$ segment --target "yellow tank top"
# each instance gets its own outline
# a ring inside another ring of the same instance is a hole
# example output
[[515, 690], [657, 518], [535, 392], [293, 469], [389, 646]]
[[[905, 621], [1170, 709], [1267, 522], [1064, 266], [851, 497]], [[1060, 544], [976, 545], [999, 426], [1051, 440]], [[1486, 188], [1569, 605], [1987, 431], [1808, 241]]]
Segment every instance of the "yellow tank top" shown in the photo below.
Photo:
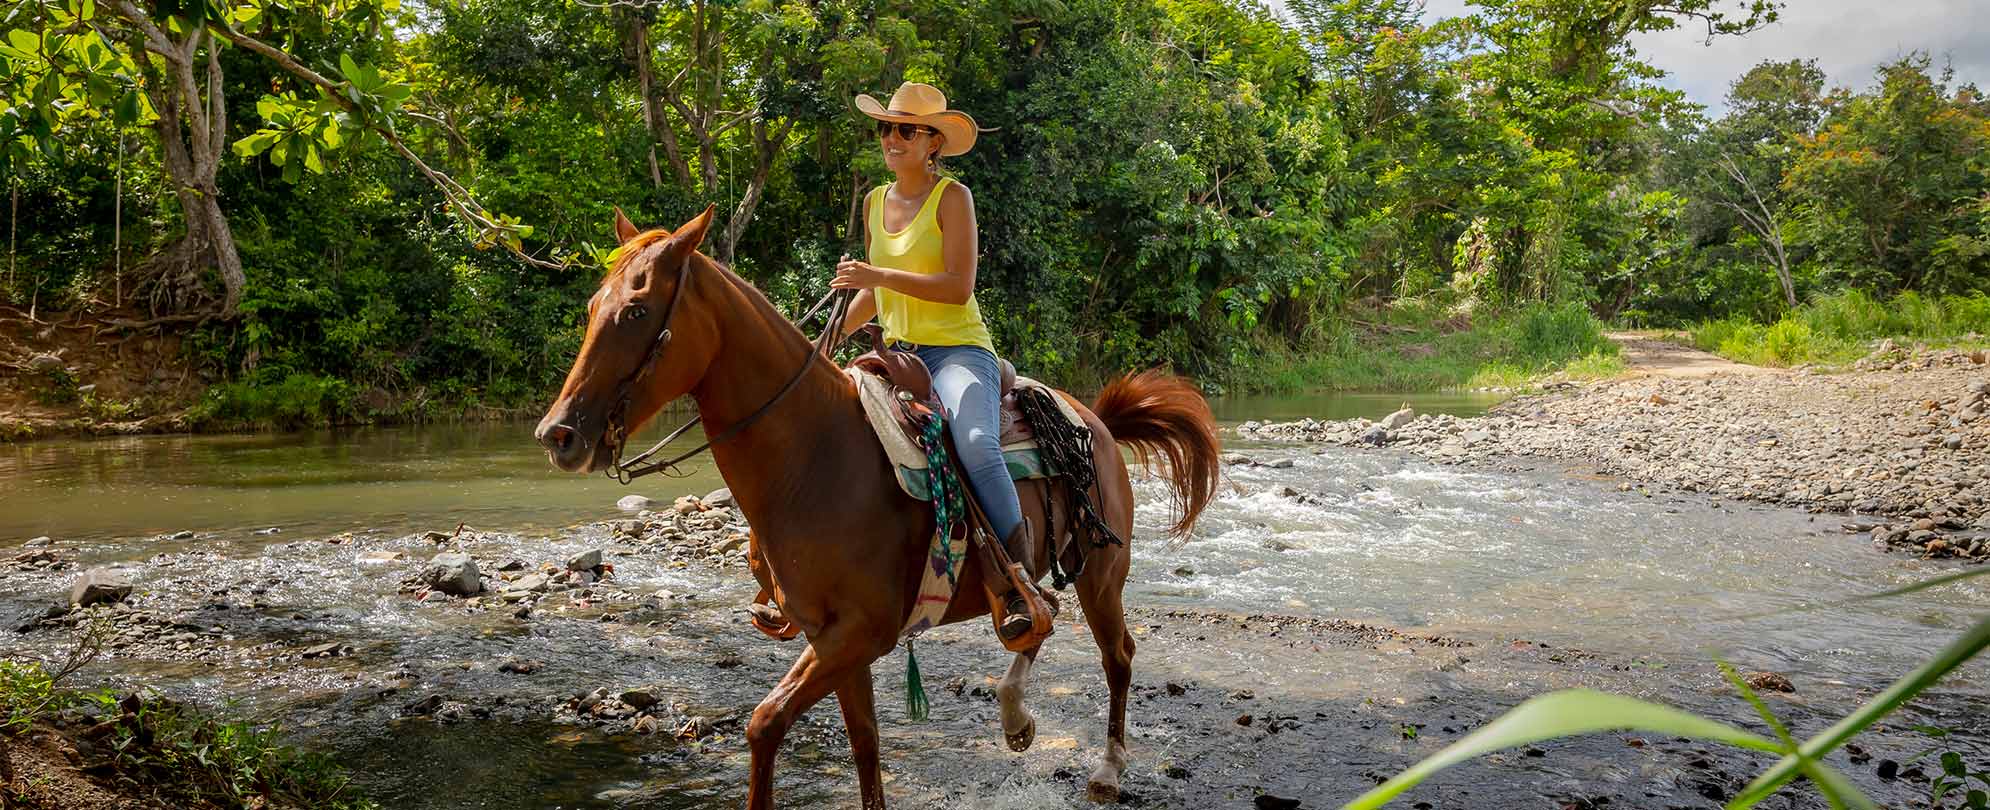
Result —
[[[966, 303], [957, 305], [925, 300], [881, 287], [873, 291], [879, 319], [887, 339], [927, 345], [977, 345], [994, 352], [992, 337], [983, 320], [976, 300], [971, 294]], [[936, 214], [941, 196], [951, 179], [943, 177], [933, 188], [921, 208], [903, 231], [892, 233], [884, 225], [885, 186], [876, 187], [867, 197], [868, 261], [874, 266], [930, 275], [944, 271], [942, 234]]]

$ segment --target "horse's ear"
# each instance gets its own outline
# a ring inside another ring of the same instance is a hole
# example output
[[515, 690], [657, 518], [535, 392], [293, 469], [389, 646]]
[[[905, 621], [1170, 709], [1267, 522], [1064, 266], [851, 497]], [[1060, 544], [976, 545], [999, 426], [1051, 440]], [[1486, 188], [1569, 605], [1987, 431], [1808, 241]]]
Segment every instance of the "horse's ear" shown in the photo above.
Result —
[[715, 212], [715, 206], [709, 204], [706, 210], [673, 232], [669, 241], [673, 249], [696, 250], [704, 241]]
[[638, 230], [618, 206], [614, 208], [614, 226], [617, 239], [619, 244], [625, 244], [638, 235]]

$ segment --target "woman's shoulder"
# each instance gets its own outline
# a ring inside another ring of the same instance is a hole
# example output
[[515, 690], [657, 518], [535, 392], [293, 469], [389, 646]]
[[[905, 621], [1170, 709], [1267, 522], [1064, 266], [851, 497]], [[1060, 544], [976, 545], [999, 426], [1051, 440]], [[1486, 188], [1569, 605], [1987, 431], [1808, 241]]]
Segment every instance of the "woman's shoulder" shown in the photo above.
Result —
[[972, 193], [964, 184], [952, 178], [946, 178], [946, 182], [941, 189], [941, 204], [946, 206], [959, 205], [966, 205], [971, 207], [973, 203]]

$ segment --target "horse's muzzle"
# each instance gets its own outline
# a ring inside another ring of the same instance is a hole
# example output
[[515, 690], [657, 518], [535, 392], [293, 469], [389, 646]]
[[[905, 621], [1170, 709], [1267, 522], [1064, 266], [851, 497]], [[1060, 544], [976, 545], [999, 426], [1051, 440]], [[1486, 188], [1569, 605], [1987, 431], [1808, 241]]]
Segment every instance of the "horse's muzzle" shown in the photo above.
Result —
[[594, 468], [594, 458], [599, 447], [598, 442], [590, 441], [583, 431], [586, 421], [585, 417], [574, 414], [571, 409], [555, 408], [541, 421], [534, 432], [535, 439], [546, 449], [550, 461], [560, 469], [570, 472], [588, 472]]

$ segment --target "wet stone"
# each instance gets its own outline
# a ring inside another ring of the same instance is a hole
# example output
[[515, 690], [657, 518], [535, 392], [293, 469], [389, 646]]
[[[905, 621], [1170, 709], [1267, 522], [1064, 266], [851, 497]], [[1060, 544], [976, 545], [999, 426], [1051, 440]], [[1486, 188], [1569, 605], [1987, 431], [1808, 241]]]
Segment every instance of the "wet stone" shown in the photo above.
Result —
[[419, 576], [422, 583], [442, 593], [463, 596], [475, 594], [482, 590], [480, 574], [473, 559], [467, 554], [447, 552], [434, 555]]
[[71, 586], [69, 597], [70, 604], [80, 607], [123, 602], [132, 593], [133, 585], [124, 574], [108, 569], [93, 569], [83, 573]]
[[623, 497], [617, 501], [617, 509], [628, 512], [638, 512], [653, 508], [656, 502], [645, 496], [632, 494]]

